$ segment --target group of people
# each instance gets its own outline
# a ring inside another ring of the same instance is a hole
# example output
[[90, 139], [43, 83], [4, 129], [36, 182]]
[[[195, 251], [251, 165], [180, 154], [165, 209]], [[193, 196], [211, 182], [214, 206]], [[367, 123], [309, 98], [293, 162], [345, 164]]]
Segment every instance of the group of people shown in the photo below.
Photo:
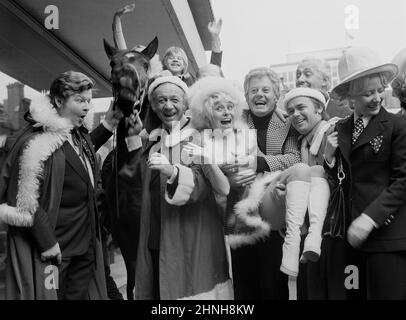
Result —
[[[51, 85], [49, 95], [31, 106], [26, 118], [28, 124], [12, 147], [2, 168], [0, 179], [0, 220], [8, 224], [8, 248], [6, 297], [12, 299], [107, 299], [107, 295], [96, 191], [101, 174], [106, 195], [106, 210], [120, 209], [120, 215], [136, 217], [138, 229], [131, 241], [121, 238], [127, 250], [134, 249], [133, 260], [125, 262], [132, 271], [134, 288], [127, 292], [136, 299], [270, 299], [274, 300], [297, 299], [406, 299], [406, 117], [386, 111], [384, 97], [385, 89], [392, 83], [394, 95], [405, 105], [406, 50], [399, 53], [392, 63], [383, 64], [371, 49], [354, 47], [344, 50], [338, 66], [340, 83], [332, 89], [328, 62], [313, 58], [304, 59], [297, 68], [296, 87], [281, 97], [281, 84], [277, 74], [268, 67], [254, 68], [246, 74], [243, 86], [225, 77], [221, 70], [221, 54], [218, 37], [222, 21], [216, 21], [209, 26], [213, 38], [212, 64], [202, 67], [196, 78], [187, 73], [188, 59], [183, 49], [175, 47], [168, 49], [162, 61], [163, 69], [149, 79], [147, 91], [148, 110], [144, 119], [137, 112], [126, 118], [119, 106], [111, 106], [101, 124], [89, 134], [86, 119], [92, 97], [93, 81], [82, 73], [71, 71], [63, 73]], [[106, 160], [101, 173], [95, 151], [110, 138], [118, 125], [116, 149]], [[113, 29], [117, 48], [124, 51], [126, 44], [121, 29], [120, 16], [133, 8], [127, 7], [115, 14]], [[57, 267], [56, 282], [49, 283], [50, 265]]]

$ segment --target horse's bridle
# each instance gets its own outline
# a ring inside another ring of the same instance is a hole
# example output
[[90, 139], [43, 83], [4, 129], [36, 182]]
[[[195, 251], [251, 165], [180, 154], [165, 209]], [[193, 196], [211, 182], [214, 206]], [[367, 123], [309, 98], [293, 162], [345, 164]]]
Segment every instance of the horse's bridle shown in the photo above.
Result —
[[[146, 79], [145, 83], [142, 89], [141, 90], [141, 86], [138, 86], [136, 91], [136, 95], [137, 99], [134, 103], [132, 109], [132, 114], [136, 115], [135, 114], [136, 107], [139, 105], [139, 109], [138, 114], [140, 114], [141, 113], [143, 104], [147, 93], [148, 85], [148, 79]], [[117, 86], [114, 86], [115, 90], [113, 91], [114, 103], [116, 104], [118, 101]], [[133, 69], [135, 72], [138, 83], [141, 84], [141, 78], [137, 69], [137, 68], [134, 67]]]

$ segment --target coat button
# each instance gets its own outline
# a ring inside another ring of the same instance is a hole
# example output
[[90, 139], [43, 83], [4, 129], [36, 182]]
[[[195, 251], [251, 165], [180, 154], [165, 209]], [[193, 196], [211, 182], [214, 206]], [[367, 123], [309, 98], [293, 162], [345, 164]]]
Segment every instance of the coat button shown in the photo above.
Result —
[[390, 215], [390, 219], [394, 219], [394, 216], [392, 215]]

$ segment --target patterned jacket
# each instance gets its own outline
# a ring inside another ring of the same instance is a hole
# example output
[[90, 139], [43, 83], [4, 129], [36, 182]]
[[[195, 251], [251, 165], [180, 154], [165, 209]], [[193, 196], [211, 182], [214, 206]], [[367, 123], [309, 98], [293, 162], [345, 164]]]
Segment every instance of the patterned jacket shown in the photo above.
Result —
[[[269, 123], [266, 138], [266, 152], [265, 156], [258, 148], [259, 152], [258, 155], [264, 157], [269, 167], [271, 172], [280, 170], [284, 170], [297, 163], [301, 162], [300, 149], [298, 143], [298, 139], [299, 135], [295, 129], [291, 125], [291, 119], [286, 117], [280, 110], [276, 109], [275, 110]], [[245, 110], [243, 114], [243, 118], [247, 123], [250, 129], [255, 129], [255, 127], [251, 114], [249, 110]]]

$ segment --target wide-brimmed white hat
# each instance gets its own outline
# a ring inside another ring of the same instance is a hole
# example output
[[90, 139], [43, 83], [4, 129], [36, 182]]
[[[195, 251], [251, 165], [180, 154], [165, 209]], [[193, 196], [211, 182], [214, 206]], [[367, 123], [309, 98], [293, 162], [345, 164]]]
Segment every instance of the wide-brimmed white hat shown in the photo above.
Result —
[[396, 64], [390, 63], [382, 64], [382, 62], [378, 55], [371, 49], [363, 47], [352, 47], [345, 50], [338, 63], [338, 72], [340, 83], [334, 87], [332, 91], [336, 91], [337, 93], [347, 84], [353, 80], [369, 75], [379, 73], [383, 73], [389, 83], [398, 75], [398, 68]]

